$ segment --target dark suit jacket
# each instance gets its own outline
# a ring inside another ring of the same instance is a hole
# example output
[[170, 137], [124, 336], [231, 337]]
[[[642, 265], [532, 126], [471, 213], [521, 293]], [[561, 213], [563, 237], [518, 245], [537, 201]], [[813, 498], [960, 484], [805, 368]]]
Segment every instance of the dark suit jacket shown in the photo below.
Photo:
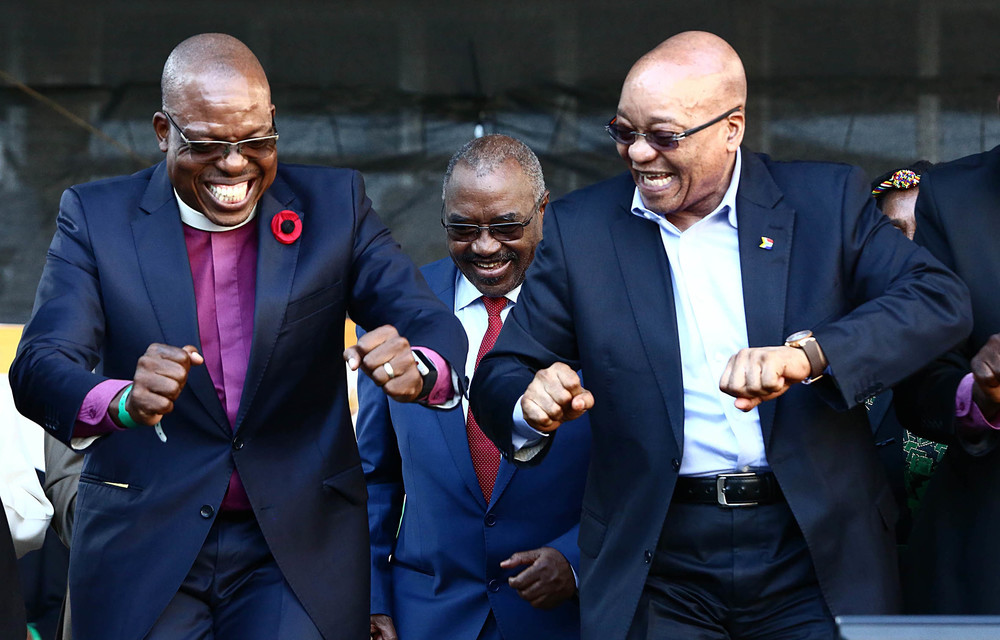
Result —
[[25, 606], [21, 591], [17, 561], [7, 519], [2, 517], [0, 527], [0, 639], [21, 640], [26, 637], [27, 629], [26, 623]]
[[[898, 511], [875, 450], [862, 401], [897, 382], [961, 338], [969, 327], [967, 290], [924, 250], [905, 240], [875, 208], [861, 171], [844, 165], [778, 162], [744, 151], [737, 207], [741, 275], [750, 347], [778, 345], [793, 331], [812, 328], [835, 373], [810, 386], [796, 385], [778, 399], [759, 406], [766, 455], [808, 544], [825, 600], [833, 614], [893, 613], [900, 604], [893, 528]], [[684, 397], [670, 272], [657, 225], [629, 213], [634, 184], [625, 174], [555, 201], [546, 214], [543, 238], [515, 309], [473, 383], [471, 401], [485, 431], [510, 456], [511, 409], [537, 370], [560, 360], [581, 369], [596, 400], [591, 413], [594, 453], [584, 501], [580, 535], [582, 575], [581, 604], [585, 639], [614, 640], [624, 637], [633, 617], [669, 506], [683, 452]], [[760, 248], [763, 236], [774, 240], [771, 251]]]
[[994, 503], [1000, 486], [1000, 438], [996, 432], [976, 442], [954, 436], [955, 393], [961, 378], [970, 371], [969, 361], [993, 334], [1000, 332], [1000, 301], [997, 284], [1000, 274], [1000, 257], [997, 251], [1000, 234], [1000, 148], [939, 165], [922, 178], [916, 207], [917, 231], [915, 239], [965, 280], [971, 292], [974, 326], [970, 337], [962, 346], [922, 371], [897, 392], [896, 408], [904, 425], [924, 437], [951, 444], [930, 481], [916, 518], [904, 564], [904, 588], [907, 610], [914, 613], [967, 614], [1000, 614], [1000, 561], [992, 551], [1000, 522], [1000, 511]]
[[[276, 180], [260, 201], [257, 219], [259, 238], [253, 342], [241, 405], [232, 430], [205, 367], [194, 367], [172, 413], [162, 419], [168, 442], [161, 443], [151, 428], [138, 428], [105, 436], [87, 451], [76, 507], [70, 573], [75, 637], [135, 639], [144, 635], [181, 584], [204, 541], [236, 466], [276, 563], [320, 630], [328, 638], [365, 637], [368, 627], [368, 544], [365, 483], [351, 423], [342, 353], [345, 314], [367, 329], [391, 322], [414, 344], [429, 346], [450, 362], [464, 362], [465, 337], [452, 313], [439, 302], [372, 210], [359, 174], [350, 171], [280, 164]], [[61, 440], [69, 441], [83, 397], [104, 378], [132, 379], [137, 361], [151, 342], [200, 345], [192, 280], [176, 201], [163, 163], [134, 175], [70, 188], [65, 193], [31, 320], [26, 326], [10, 376], [18, 409]], [[272, 216], [288, 208], [302, 218], [302, 236], [291, 245], [280, 244], [269, 229]]]
[[[576, 597], [549, 611], [535, 609], [507, 584], [507, 578], [525, 569], [501, 570], [498, 564], [515, 552], [550, 546], [561, 552], [579, 573], [578, 527], [590, 445], [589, 420], [584, 417], [568, 427], [552, 451], [548, 465], [519, 469], [503, 459], [489, 505], [484, 499], [470, 455], [462, 405], [447, 411], [431, 411], [423, 407], [390, 401], [368, 378], [359, 382], [358, 442], [369, 490], [369, 521], [372, 543], [372, 613], [390, 614], [403, 640], [436, 640], [444, 638], [477, 638], [491, 608], [504, 638], [528, 639], [579, 639], [579, 606]], [[449, 308], [453, 308], [457, 268], [449, 257], [421, 269], [433, 290]]]

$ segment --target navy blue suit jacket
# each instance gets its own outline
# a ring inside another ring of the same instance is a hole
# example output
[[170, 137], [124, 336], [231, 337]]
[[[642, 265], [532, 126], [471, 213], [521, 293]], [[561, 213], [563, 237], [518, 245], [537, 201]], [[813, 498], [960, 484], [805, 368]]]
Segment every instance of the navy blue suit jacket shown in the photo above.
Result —
[[[865, 410], [858, 403], [892, 385], [956, 342], [969, 328], [968, 293], [963, 284], [925, 251], [911, 243], [876, 210], [861, 171], [845, 165], [776, 162], [744, 150], [737, 208], [741, 277], [750, 347], [780, 345], [791, 332], [812, 328], [835, 373], [810, 386], [796, 385], [779, 398], [758, 407], [766, 455], [808, 544], [824, 598], [833, 614], [890, 613], [900, 606], [894, 531], [897, 508], [876, 454]], [[470, 398], [483, 430], [510, 456], [510, 409], [538, 370], [560, 360], [582, 370], [596, 401], [591, 413], [594, 452], [581, 520], [581, 604], [584, 639], [613, 640], [623, 638], [631, 624], [673, 493], [684, 445], [684, 402], [677, 331], [669, 267], [657, 224], [629, 213], [635, 186], [627, 173], [557, 200], [546, 213], [544, 236], [512, 314], [494, 350], [482, 361]], [[760, 247], [764, 237], [774, 241], [770, 250]]]
[[955, 433], [955, 395], [961, 379], [971, 371], [970, 360], [1000, 328], [1000, 297], [997, 290], [1000, 268], [997, 249], [1000, 236], [1000, 147], [940, 165], [922, 177], [916, 208], [917, 229], [915, 239], [967, 281], [971, 293], [974, 327], [967, 341], [952, 352], [934, 362], [898, 390], [896, 407], [904, 426], [925, 437], [950, 445], [929, 483], [915, 520], [903, 567], [907, 613], [1000, 615], [1000, 562], [992, 551], [1000, 522], [1000, 511], [995, 502], [1000, 480], [1000, 432], [988, 432], [983, 438], [971, 440]]
[[[372, 613], [390, 614], [403, 640], [437, 640], [443, 638], [477, 638], [491, 607], [503, 637], [520, 639], [579, 639], [579, 604], [575, 597], [551, 610], [535, 609], [507, 584], [507, 578], [526, 567], [503, 571], [498, 564], [513, 553], [548, 546], [558, 549], [579, 572], [578, 528], [590, 446], [589, 420], [585, 417], [568, 426], [550, 453], [550, 464], [520, 469], [502, 459], [490, 503], [485, 502], [470, 455], [462, 404], [443, 412], [390, 401], [369, 379], [359, 380], [358, 440], [369, 492], [369, 521], [372, 543]], [[433, 290], [448, 307], [453, 309], [457, 268], [449, 257], [421, 269]]]
[[[276, 180], [260, 200], [257, 218], [259, 241], [252, 350], [235, 428], [231, 429], [206, 368], [194, 366], [172, 413], [164, 416], [165, 444], [147, 427], [112, 433], [88, 448], [77, 499], [70, 572], [74, 637], [133, 640], [146, 634], [187, 574], [214, 520], [235, 465], [277, 564], [321, 632], [328, 638], [366, 637], [368, 626], [368, 544], [365, 484], [351, 422], [342, 352], [345, 314], [367, 329], [390, 323], [415, 344], [432, 348], [450, 362], [464, 363], [466, 338], [452, 313], [440, 303], [374, 213], [358, 172], [279, 164]], [[193, 285], [177, 204], [163, 163], [134, 175], [75, 187], [66, 190], [30, 322], [26, 326], [10, 376], [18, 409], [61, 440], [69, 442], [83, 398], [98, 383], [109, 378], [132, 379], [137, 361], [151, 342], [200, 346]], [[297, 212], [303, 223], [301, 238], [289, 245], [279, 243], [269, 228], [272, 217], [285, 208]]]

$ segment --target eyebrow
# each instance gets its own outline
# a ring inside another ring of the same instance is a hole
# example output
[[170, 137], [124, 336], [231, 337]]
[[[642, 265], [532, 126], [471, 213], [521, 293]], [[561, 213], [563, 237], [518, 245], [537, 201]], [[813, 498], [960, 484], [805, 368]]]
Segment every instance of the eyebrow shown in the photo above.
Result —
[[[687, 127], [673, 119], [668, 117], [660, 119], [654, 120], [650, 126], [665, 125], [663, 126], [676, 127], [684, 131]], [[632, 119], [620, 111], [616, 111], [616, 117], [631, 122]]]
[[[491, 220], [485, 224], [491, 224], [499, 222], [517, 222], [517, 212], [509, 212], [497, 215], [490, 219]], [[469, 218], [457, 213], [451, 213], [446, 216], [449, 222], [474, 224]]]

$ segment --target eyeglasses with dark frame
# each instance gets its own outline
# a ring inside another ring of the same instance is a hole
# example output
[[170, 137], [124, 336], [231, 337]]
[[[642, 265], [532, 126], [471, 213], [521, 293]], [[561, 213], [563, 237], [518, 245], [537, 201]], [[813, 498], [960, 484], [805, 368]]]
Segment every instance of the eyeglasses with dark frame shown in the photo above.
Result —
[[644, 133], [627, 129], [616, 124], [617, 116], [613, 118], [604, 128], [616, 143], [627, 145], [633, 144], [638, 136], [644, 137], [648, 145], [658, 151], [669, 151], [677, 148], [679, 141], [713, 125], [723, 120], [741, 109], [742, 106], [738, 106], [707, 122], [678, 133], [655, 131]]
[[518, 240], [523, 236], [525, 227], [534, 219], [534, 213], [528, 219], [522, 222], [509, 222], [480, 225], [464, 223], [446, 223], [442, 218], [441, 223], [445, 229], [450, 240], [459, 241], [473, 241], [477, 239], [482, 231], [486, 230], [493, 238], [500, 242], [506, 242]]
[[235, 142], [231, 142], [218, 140], [196, 141], [189, 140], [181, 128], [166, 111], [162, 111], [169, 123], [176, 129], [191, 157], [195, 161], [201, 163], [210, 163], [229, 156], [229, 151], [233, 150], [247, 158], [260, 158], [268, 156], [275, 151], [278, 138], [277, 128], [272, 119], [272, 129], [274, 133], [270, 135], [245, 139]]

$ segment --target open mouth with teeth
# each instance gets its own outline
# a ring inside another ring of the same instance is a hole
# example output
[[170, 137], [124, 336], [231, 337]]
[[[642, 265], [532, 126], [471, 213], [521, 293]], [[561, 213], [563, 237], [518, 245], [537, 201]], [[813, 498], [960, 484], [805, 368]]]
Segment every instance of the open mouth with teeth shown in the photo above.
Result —
[[655, 189], [666, 187], [673, 181], [673, 174], [663, 173], [639, 173], [640, 181], [643, 186]]
[[206, 188], [216, 202], [221, 205], [228, 208], [242, 205], [246, 199], [255, 180], [249, 180], [234, 184], [210, 183], [205, 183]]

